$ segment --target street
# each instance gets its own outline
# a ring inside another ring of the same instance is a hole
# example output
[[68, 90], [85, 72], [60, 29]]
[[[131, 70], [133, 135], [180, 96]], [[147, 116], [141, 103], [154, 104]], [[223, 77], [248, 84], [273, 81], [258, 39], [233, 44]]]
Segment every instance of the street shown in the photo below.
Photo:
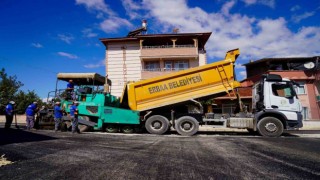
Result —
[[120, 134], [94, 133], [72, 134], [68, 132], [55, 132], [47, 130], [29, 131], [13, 129], [9, 131], [0, 128], [0, 156], [4, 154], [5, 159], [14, 163], [0, 167], [0, 179], [223, 179], [320, 179], [320, 158], [319, 154], [320, 138], [316, 136], [305, 137], [287, 133], [279, 138], [266, 138], [259, 136], [254, 136], [247, 133], [213, 133], [201, 132], [191, 137], [178, 136], [175, 132], [166, 135], [136, 134]]

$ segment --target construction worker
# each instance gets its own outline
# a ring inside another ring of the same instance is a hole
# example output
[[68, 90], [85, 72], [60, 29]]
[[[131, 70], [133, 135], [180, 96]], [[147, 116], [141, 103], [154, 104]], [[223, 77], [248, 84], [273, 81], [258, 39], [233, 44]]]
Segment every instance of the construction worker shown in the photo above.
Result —
[[13, 120], [14, 112], [14, 107], [15, 103], [14, 101], [10, 101], [6, 107], [5, 116], [6, 116], [5, 129], [9, 129], [11, 126]]
[[69, 82], [68, 82], [66, 91], [67, 93], [67, 99], [70, 100], [68, 99], [73, 99], [74, 85], [73, 80], [69, 80]]
[[62, 118], [63, 114], [62, 115], [62, 110], [60, 106], [60, 102], [59, 101], [55, 103], [54, 110], [54, 114], [55, 128], [55, 132], [57, 132], [62, 121], [61, 122]]
[[73, 105], [70, 108], [70, 113], [72, 124], [72, 133], [79, 132], [77, 131], [78, 121], [78, 107], [76, 107], [80, 104], [78, 103], [80, 102], [74, 101]]
[[37, 102], [34, 102], [28, 106], [26, 110], [26, 122], [27, 130], [33, 130], [34, 126], [35, 114], [36, 113], [38, 109], [37, 106]]

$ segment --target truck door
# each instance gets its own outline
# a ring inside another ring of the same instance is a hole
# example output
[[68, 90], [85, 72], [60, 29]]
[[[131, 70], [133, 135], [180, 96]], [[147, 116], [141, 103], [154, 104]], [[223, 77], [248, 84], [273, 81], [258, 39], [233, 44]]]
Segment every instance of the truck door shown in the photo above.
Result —
[[264, 92], [270, 94], [265, 97], [269, 97], [269, 102], [266, 102], [266, 108], [269, 109], [275, 109], [280, 111], [295, 112], [299, 112], [301, 111], [299, 101], [297, 98], [296, 94], [291, 83], [287, 81], [285, 82], [268, 82], [268, 90], [270, 91], [266, 91]]

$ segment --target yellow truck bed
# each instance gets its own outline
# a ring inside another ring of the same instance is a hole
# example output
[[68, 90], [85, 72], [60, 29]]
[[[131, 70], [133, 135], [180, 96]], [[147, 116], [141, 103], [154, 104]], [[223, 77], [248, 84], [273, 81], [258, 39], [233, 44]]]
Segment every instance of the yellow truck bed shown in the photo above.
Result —
[[187, 101], [191, 99], [195, 99], [213, 95], [224, 92], [228, 92], [241, 85], [239, 82], [235, 81], [234, 68], [234, 63], [240, 52], [238, 48], [227, 52], [225, 59], [217, 62], [169, 74], [149, 79], [127, 84], [121, 98], [121, 103], [126, 103], [131, 110], [143, 111]]

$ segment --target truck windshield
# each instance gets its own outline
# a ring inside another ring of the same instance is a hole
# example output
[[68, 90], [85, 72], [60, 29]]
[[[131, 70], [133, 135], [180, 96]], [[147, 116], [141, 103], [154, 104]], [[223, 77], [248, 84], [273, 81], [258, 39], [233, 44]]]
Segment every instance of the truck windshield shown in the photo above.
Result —
[[272, 89], [273, 95], [281, 97], [294, 97], [296, 94], [291, 84], [287, 83], [286, 84], [278, 83], [274, 83], [276, 84], [272, 84]]

